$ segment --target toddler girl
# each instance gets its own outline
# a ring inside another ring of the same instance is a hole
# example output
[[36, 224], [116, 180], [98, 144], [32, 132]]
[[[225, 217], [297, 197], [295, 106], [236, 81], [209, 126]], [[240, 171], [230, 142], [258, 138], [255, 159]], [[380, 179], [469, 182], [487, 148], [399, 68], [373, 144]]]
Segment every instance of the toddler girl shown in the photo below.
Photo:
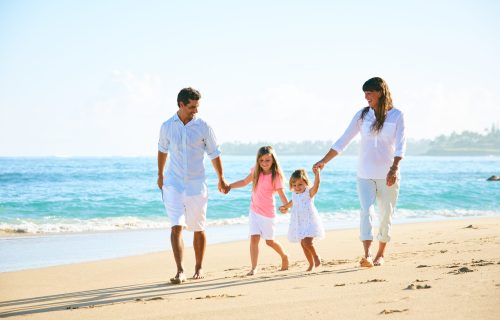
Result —
[[314, 238], [324, 238], [325, 234], [323, 226], [317, 210], [314, 204], [314, 197], [319, 188], [320, 180], [320, 169], [314, 169], [315, 179], [313, 186], [310, 189], [310, 183], [305, 169], [298, 169], [291, 176], [289, 184], [292, 191], [292, 200], [280, 208], [280, 212], [285, 213], [290, 207], [292, 209], [289, 228], [288, 237], [291, 242], [300, 242], [309, 264], [307, 271], [311, 271], [313, 267], [317, 267], [321, 265], [321, 261], [316, 251], [313, 241]]

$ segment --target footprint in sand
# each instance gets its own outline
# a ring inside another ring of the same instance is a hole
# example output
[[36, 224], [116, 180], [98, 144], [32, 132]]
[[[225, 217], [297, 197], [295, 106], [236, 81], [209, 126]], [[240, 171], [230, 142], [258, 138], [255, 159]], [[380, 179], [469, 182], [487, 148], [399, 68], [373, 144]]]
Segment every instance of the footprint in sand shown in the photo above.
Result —
[[400, 310], [396, 309], [385, 309], [381, 311], [380, 314], [390, 314], [395, 313], [406, 312], [410, 310], [408, 309], [404, 309]]
[[478, 229], [478, 227], [473, 225], [469, 225], [469, 226], [463, 228], [466, 229]]
[[431, 267], [429, 265], [419, 265], [415, 268], [424, 268]]
[[335, 265], [346, 264], [352, 262], [349, 260], [329, 260], [331, 261], [322, 260], [322, 264], [325, 266], [331, 266]]
[[493, 265], [494, 263], [494, 262], [482, 260], [472, 260], [472, 262], [471, 266], [480, 266]]
[[451, 274], [455, 274], [455, 275], [467, 273], [476, 271], [471, 269], [470, 269], [467, 267], [463, 267], [459, 269], [454, 271], [448, 272]]
[[154, 298], [145, 299], [145, 301], [153, 301], [160, 300], [164, 300], [164, 298], [160, 297], [152, 297]]
[[373, 280], [368, 280], [365, 282], [360, 282], [360, 284], [372, 283], [377, 282], [387, 282], [387, 280], [383, 279], [371, 279]]
[[221, 295], [207, 295], [203, 297], [199, 297], [193, 298], [196, 300], [208, 299], [219, 298], [235, 298], [244, 295], [239, 294], [239, 295], [219, 294]]
[[405, 289], [406, 290], [425, 289], [430, 289], [431, 287], [432, 286], [425, 284], [427, 285], [419, 285], [412, 284], [408, 285]]

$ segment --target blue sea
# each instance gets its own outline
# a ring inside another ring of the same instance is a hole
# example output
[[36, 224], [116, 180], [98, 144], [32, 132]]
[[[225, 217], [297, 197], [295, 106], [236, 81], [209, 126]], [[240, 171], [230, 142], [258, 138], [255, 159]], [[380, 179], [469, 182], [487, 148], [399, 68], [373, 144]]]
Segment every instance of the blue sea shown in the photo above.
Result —
[[[169, 249], [169, 225], [161, 200], [161, 195], [156, 185], [157, 166], [155, 157], [129, 158], [81, 158], [75, 157], [21, 158], [0, 158], [0, 230], [11, 235], [0, 236], [0, 272], [138, 254]], [[487, 177], [500, 174], [500, 157], [429, 157], [415, 156], [405, 158], [401, 164], [401, 185], [397, 211], [394, 219], [395, 223], [494, 216], [500, 215], [500, 182], [487, 182]], [[358, 227], [359, 204], [356, 191], [356, 157], [340, 156], [331, 162], [322, 173], [322, 182], [315, 201], [327, 229]], [[217, 180], [210, 161], [206, 160], [209, 189], [208, 226], [207, 234], [210, 243], [244, 239], [248, 236], [246, 227], [251, 187], [233, 190], [227, 196], [217, 192]], [[222, 156], [226, 179], [230, 182], [244, 178], [256, 161], [254, 156]], [[299, 167], [309, 170], [320, 156], [283, 156], [279, 159], [286, 176]], [[278, 233], [286, 234], [287, 215], [279, 215], [278, 220]]]

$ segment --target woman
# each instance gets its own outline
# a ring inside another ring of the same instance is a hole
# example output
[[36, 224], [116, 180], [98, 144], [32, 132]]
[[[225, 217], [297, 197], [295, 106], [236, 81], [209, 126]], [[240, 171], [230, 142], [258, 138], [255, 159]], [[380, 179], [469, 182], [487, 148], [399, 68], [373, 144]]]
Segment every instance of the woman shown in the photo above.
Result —
[[[331, 160], [343, 151], [357, 134], [361, 134], [361, 145], [358, 166], [357, 176], [358, 194], [361, 206], [360, 223], [360, 239], [363, 243], [364, 249], [364, 256], [359, 263], [363, 267], [381, 266], [384, 262], [384, 252], [387, 244], [390, 240], [391, 219], [395, 208], [399, 190], [399, 163], [403, 157], [406, 147], [404, 117], [401, 111], [393, 107], [390, 91], [385, 81], [377, 76], [365, 82], [362, 88], [369, 106], [357, 112], [345, 132], [333, 145], [327, 154], [313, 166], [322, 169]], [[378, 252], [373, 260], [370, 250], [373, 239], [372, 221], [375, 213], [374, 208], [376, 199], [380, 214], [380, 224], [377, 237], [379, 244]]]

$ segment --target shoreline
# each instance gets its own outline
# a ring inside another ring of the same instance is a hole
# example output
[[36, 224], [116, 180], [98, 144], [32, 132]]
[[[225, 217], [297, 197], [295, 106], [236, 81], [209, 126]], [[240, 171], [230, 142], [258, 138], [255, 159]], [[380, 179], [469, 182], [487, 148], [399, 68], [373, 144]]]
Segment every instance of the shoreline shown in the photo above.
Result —
[[[115, 319], [227, 319], [252, 319], [264, 317], [299, 319], [313, 315], [318, 319], [346, 318], [359, 319], [382, 317], [391, 312], [390, 319], [441, 319], [446, 316], [458, 319], [495, 319], [500, 311], [498, 300], [500, 292], [500, 216], [424, 223], [400, 224], [393, 229], [393, 239], [388, 247], [385, 266], [368, 269], [357, 267], [362, 248], [357, 236], [357, 229], [329, 230], [326, 239], [316, 243], [324, 265], [312, 272], [305, 272], [306, 263], [300, 245], [288, 243], [284, 237], [278, 237], [290, 255], [290, 270], [279, 272], [279, 257], [262, 243], [259, 260], [259, 272], [253, 277], [245, 276], [250, 264], [247, 240], [216, 244], [207, 247], [204, 267], [206, 278], [201, 280], [189, 280], [183, 285], [172, 285], [167, 281], [175, 272], [173, 257], [170, 251], [89, 262], [1, 273], [0, 315], [23, 319], [80, 319], [84, 318]], [[189, 277], [193, 272], [194, 254], [188, 249], [185, 254], [185, 269]]]
[[[0, 266], [0, 274], [4, 273], [50, 267], [128, 257], [165, 251], [170, 253], [169, 229], [133, 229], [131, 230], [119, 230], [73, 233], [18, 234], [5, 237], [0, 236], [0, 255], [4, 258]], [[248, 224], [243, 224], [232, 225], [210, 226], [207, 230], [207, 242], [208, 248], [213, 245], [236, 242], [248, 239]], [[471, 219], [495, 219], [499, 216], [478, 216], [474, 217], [439, 217], [416, 219], [393, 219], [394, 226], [451, 221], [465, 221]], [[342, 230], [350, 230], [357, 232], [357, 221], [330, 221], [325, 224], [325, 231], [334, 232]], [[288, 225], [282, 222], [276, 225], [276, 237], [286, 236]], [[184, 237], [186, 249], [192, 247], [192, 232], [184, 231]], [[285, 245], [292, 245], [285, 239]]]

